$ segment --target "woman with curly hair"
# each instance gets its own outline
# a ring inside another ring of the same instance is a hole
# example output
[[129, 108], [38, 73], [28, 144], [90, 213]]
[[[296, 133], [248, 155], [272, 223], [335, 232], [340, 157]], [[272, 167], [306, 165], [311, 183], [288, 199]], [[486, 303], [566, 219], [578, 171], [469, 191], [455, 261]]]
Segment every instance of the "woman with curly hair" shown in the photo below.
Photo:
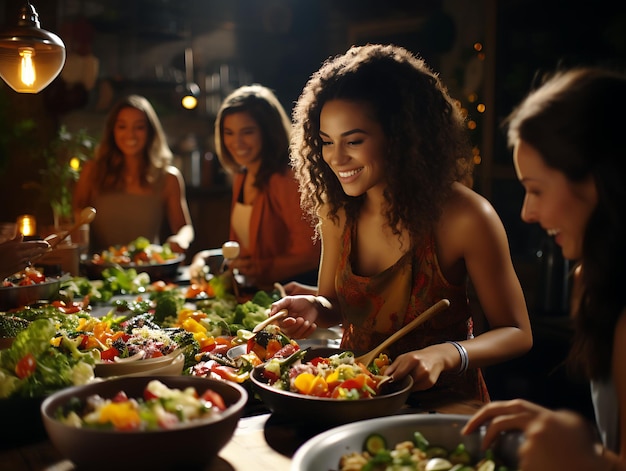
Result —
[[[230, 268], [239, 272], [250, 289], [272, 289], [275, 282], [287, 283], [294, 280], [305, 284], [316, 284], [320, 254], [320, 245], [314, 243], [314, 229], [305, 218], [299, 204], [298, 184], [289, 165], [289, 140], [291, 125], [289, 118], [275, 94], [267, 87], [257, 84], [241, 86], [225, 98], [218, 112], [215, 123], [215, 148], [221, 164], [233, 178], [230, 229], [230, 239], [239, 243], [240, 255], [230, 263]], [[197, 276], [202, 268], [209, 253], [203, 250], [195, 256], [190, 269], [193, 276]]]
[[623, 366], [626, 355], [626, 302], [623, 290], [626, 285], [626, 219], [624, 209], [626, 205], [623, 134], [626, 126], [626, 115], [614, 111], [626, 109], [626, 75], [619, 71], [592, 67], [580, 67], [551, 74], [540, 87], [530, 93], [505, 121], [517, 175], [526, 192], [521, 214], [524, 222], [540, 224], [561, 248], [564, 257], [576, 262], [571, 307], [574, 324], [574, 337], [568, 361], [571, 370], [590, 380], [596, 423], [592, 427], [583, 416], [571, 411], [553, 411], [521, 399], [491, 403], [477, 413], [468, 424], [464, 432], [469, 433], [486, 423], [485, 447], [504, 430], [512, 429], [524, 431], [525, 441], [520, 448], [520, 469], [534, 471], [564, 469], [613, 471], [626, 469], [626, 371]]
[[[490, 203], [462, 183], [469, 181], [471, 149], [461, 111], [425, 62], [403, 48], [390, 45], [370, 45], [350, 48], [345, 54], [327, 60], [308, 81], [294, 109], [294, 129], [291, 142], [291, 159], [300, 183], [301, 203], [316, 224], [323, 245], [318, 290], [283, 298], [272, 306], [271, 314], [286, 308], [290, 314], [280, 325], [289, 336], [306, 337], [318, 326], [343, 325], [342, 347], [362, 353], [374, 347], [442, 298], [450, 300], [449, 308], [390, 346], [388, 353], [394, 361], [387, 371], [396, 380], [411, 374], [416, 390], [444, 391], [451, 397], [469, 398], [487, 402], [490, 398], [479, 368], [519, 356], [531, 349], [532, 336], [524, 297], [510, 257], [506, 232]], [[474, 338], [472, 313], [468, 298], [468, 277], [474, 286], [490, 329]], [[291, 286], [291, 293], [304, 293], [304, 288]]]
[[90, 226], [90, 243], [92, 251], [100, 251], [116, 245], [126, 245], [140, 236], [148, 238], [152, 243], [160, 243], [160, 236], [165, 220], [168, 224], [170, 235], [166, 240], [174, 251], [184, 252], [193, 240], [194, 232], [186, 199], [184, 180], [179, 170], [171, 165], [172, 155], [160, 122], [154, 109], [146, 98], [136, 95], [130, 95], [120, 100], [111, 110], [106, 118], [103, 137], [96, 150], [94, 159], [86, 163], [75, 188], [73, 198], [74, 211], [77, 215], [85, 206], [93, 206], [98, 214]]

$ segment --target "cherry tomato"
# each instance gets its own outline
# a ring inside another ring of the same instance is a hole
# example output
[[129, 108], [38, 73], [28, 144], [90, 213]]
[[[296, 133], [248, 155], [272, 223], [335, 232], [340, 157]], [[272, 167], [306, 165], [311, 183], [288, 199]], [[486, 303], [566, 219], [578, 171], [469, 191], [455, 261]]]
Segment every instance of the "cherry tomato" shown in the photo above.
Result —
[[222, 397], [216, 392], [212, 390], [208, 389], [202, 395], [202, 399], [213, 404], [213, 406], [222, 411], [226, 409], [225, 403]]
[[53, 301], [52, 304], [54, 306], [60, 311], [67, 314], [75, 313], [80, 311], [81, 307], [79, 303], [73, 302], [68, 305], [64, 301], [56, 300], [58, 301]]
[[116, 348], [112, 347], [110, 348], [102, 351], [101, 354], [101, 360], [109, 361], [113, 361], [113, 360], [115, 356], [119, 356], [120, 353]]
[[15, 372], [17, 376], [21, 379], [28, 377], [33, 374], [36, 369], [36, 359], [32, 353], [28, 353], [18, 361], [15, 368]]
[[46, 280], [44, 275], [39, 270], [33, 269], [27, 269], [26, 272], [27, 277], [31, 279], [34, 283], [42, 283]]
[[123, 391], [119, 391], [114, 397], [112, 400], [112, 402], [118, 403], [119, 402], [125, 402], [129, 400], [127, 394]]

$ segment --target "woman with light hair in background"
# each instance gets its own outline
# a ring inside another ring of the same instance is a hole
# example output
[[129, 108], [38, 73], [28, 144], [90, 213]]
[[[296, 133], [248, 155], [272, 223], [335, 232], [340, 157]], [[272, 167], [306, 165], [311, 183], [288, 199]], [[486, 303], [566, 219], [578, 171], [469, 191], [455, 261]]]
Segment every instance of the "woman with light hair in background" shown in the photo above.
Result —
[[[140, 237], [145, 237], [155, 244], [167, 242], [175, 252], [184, 252], [193, 240], [194, 232], [186, 199], [184, 180], [179, 170], [171, 165], [172, 155], [160, 122], [154, 109], [146, 98], [136, 95], [130, 95], [120, 100], [111, 110], [106, 119], [102, 138], [96, 149], [95, 158], [86, 163], [74, 190], [73, 206], [76, 216], [86, 205], [96, 208], [97, 215], [90, 227], [90, 245], [92, 251], [100, 251], [116, 245], [125, 245]], [[160, 237], [165, 221], [170, 235], [162, 242]]]

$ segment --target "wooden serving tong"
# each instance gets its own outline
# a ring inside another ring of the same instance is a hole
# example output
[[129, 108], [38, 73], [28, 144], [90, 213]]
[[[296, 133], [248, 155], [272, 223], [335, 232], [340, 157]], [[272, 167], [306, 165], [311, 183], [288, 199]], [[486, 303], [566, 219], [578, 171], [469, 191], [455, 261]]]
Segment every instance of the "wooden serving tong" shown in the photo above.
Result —
[[54, 249], [72, 233], [84, 224], [90, 224], [93, 220], [95, 218], [96, 212], [95, 208], [91, 207], [85, 207], [81, 212], [78, 221], [70, 229], [57, 234], [52, 234], [43, 239], [49, 243], [50, 247], [48, 251], [32, 258], [31, 262], [40, 258], [48, 252]]

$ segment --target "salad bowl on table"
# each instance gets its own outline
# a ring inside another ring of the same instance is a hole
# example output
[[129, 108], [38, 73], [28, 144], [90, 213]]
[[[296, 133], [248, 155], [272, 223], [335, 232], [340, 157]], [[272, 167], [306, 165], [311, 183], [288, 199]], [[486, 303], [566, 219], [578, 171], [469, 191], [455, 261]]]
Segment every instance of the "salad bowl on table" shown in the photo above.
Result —
[[[247, 400], [247, 393], [238, 385], [224, 381], [190, 376], [126, 376], [62, 390], [46, 398], [41, 405], [41, 416], [49, 438], [60, 453], [81, 469], [162, 469], [197, 469], [209, 465], [233, 435]], [[129, 398], [142, 398], [146, 385], [152, 380], [158, 380], [168, 387], [183, 390], [190, 387], [195, 389], [200, 396], [209, 389], [220, 395], [227, 409], [212, 416], [191, 421], [169, 429], [134, 431], [119, 431], [110, 429], [80, 428], [64, 423], [58, 419], [58, 415], [71, 401], [82, 400], [95, 394], [105, 398], [112, 398], [122, 390]]]
[[[398, 412], [405, 405], [413, 385], [412, 377], [408, 376], [399, 381], [391, 382], [374, 397], [349, 400], [344, 400], [326, 397], [319, 397], [278, 389], [270, 384], [263, 376], [263, 365], [254, 368], [250, 376], [254, 389], [258, 395], [274, 415], [284, 418], [293, 418], [299, 422], [312, 423], [325, 426], [332, 426], [372, 418], [390, 415]], [[302, 361], [306, 362], [316, 357], [325, 357], [345, 351], [341, 349], [320, 347], [308, 349]]]
[[185, 254], [177, 254], [173, 259], [166, 260], [161, 263], [145, 263], [141, 264], [133, 263], [122, 263], [96, 262], [92, 260], [88, 260], [81, 262], [80, 269], [88, 279], [94, 280], [98, 280], [102, 279], [104, 270], [113, 267], [118, 267], [125, 270], [134, 269], [139, 273], [147, 273], [151, 280], [175, 280], [178, 274], [178, 269], [185, 258]]
[[34, 303], [38, 301], [47, 300], [51, 299], [54, 295], [58, 293], [61, 285], [61, 279], [57, 277], [46, 277], [44, 281], [28, 285], [18, 286], [0, 286], [0, 311], [5, 311]]

